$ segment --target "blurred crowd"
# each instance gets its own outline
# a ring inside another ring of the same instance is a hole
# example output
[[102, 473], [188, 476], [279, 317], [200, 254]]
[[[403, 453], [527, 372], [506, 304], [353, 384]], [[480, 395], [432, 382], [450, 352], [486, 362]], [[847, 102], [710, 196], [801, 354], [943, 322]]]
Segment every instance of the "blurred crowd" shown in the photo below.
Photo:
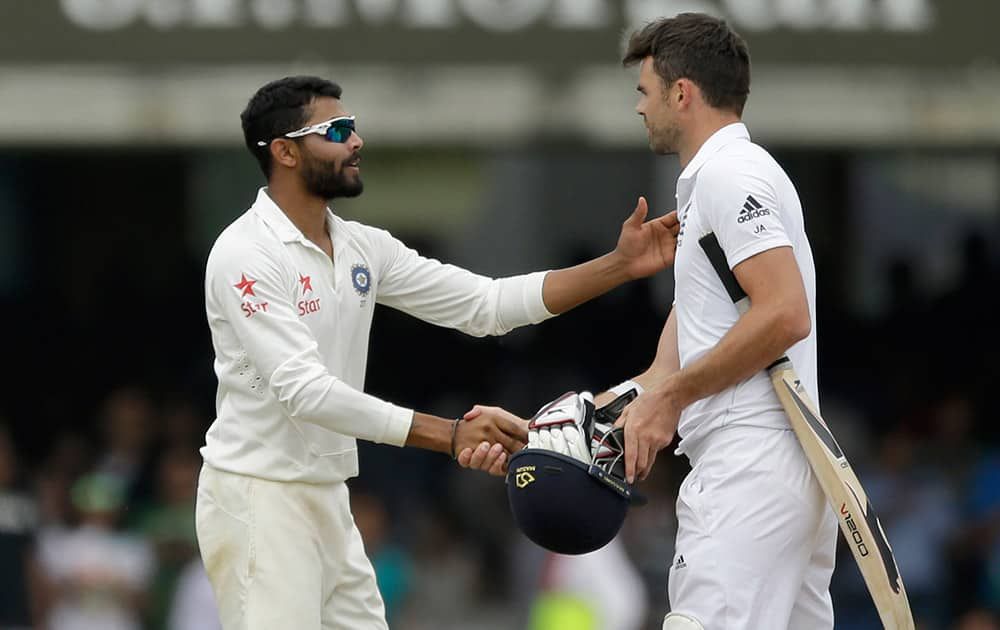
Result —
[[[821, 406], [878, 509], [922, 630], [1000, 630], [1000, 432], [991, 421], [992, 360], [1000, 349], [992, 322], [1000, 276], [987, 240], [972, 234], [966, 239], [960, 280], [944, 295], [927, 295], [918, 290], [912, 263], [901, 259], [886, 270], [892, 298], [879, 318], [859, 317], [820, 294], [819, 315]], [[207, 630], [219, 627], [212, 594], [199, 561], [193, 516], [201, 446], [212, 412], [204, 391], [179, 396], [152, 385], [127, 383], [107, 390], [92, 417], [62, 423], [46, 438], [44, 452], [23, 457], [17, 436], [31, 434], [30, 418], [5, 418], [0, 430], [0, 629], [105, 630]], [[351, 481], [352, 503], [395, 630], [657, 630], [666, 608], [666, 583], [675, 524], [672, 505], [687, 462], [665, 450], [642, 488], [652, 501], [632, 511], [618, 540], [592, 556], [566, 557], [545, 553], [518, 535], [511, 521], [501, 480], [461, 469], [443, 455], [362, 443], [360, 477]], [[664, 316], [649, 282], [632, 283], [568, 315], [500, 339], [472, 340], [382, 308], [376, 315], [367, 389], [390, 400], [446, 416], [458, 416], [473, 403], [500, 404], [524, 416], [565, 390], [606, 387], [641, 369], [652, 355]], [[881, 627], [860, 576], [845, 548], [832, 585], [839, 630], [863, 630]]]
[[202, 464], [198, 452], [205, 419], [193, 406], [180, 401], [162, 404], [141, 388], [121, 387], [109, 393], [92, 428], [86, 424], [50, 437], [50, 450], [40, 462], [21, 462], [8, 428], [0, 426], [0, 567], [0, 628], [48, 628], [52, 630], [128, 630], [142, 628], [201, 630], [219, 628], [212, 595], [198, 556], [193, 515], [198, 472]]

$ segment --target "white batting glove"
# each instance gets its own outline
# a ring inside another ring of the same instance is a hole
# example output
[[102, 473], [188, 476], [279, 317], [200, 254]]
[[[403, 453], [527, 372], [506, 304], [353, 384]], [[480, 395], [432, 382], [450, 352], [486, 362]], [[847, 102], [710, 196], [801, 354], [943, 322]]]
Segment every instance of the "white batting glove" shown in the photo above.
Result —
[[594, 403], [592, 393], [586, 392], [569, 392], [542, 407], [529, 422], [528, 433], [528, 447], [545, 449], [570, 456], [588, 465], [591, 463], [591, 441], [593, 426]]

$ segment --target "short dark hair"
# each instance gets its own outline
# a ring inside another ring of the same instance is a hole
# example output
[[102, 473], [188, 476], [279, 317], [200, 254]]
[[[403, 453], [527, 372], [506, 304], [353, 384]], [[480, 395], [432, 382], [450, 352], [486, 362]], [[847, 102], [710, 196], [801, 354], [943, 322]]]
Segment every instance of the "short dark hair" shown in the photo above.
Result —
[[716, 108], [733, 110], [737, 115], [741, 115], [749, 93], [750, 77], [750, 59], [748, 47], [743, 39], [729, 27], [725, 21], [702, 13], [681, 13], [674, 17], [657, 19], [631, 35], [623, 60], [624, 66], [631, 66], [651, 56], [655, 70], [667, 86], [681, 78], [687, 78], [699, 87], [709, 105]]
[[324, 97], [341, 98], [342, 90], [338, 84], [316, 76], [292, 76], [269, 82], [258, 90], [251, 98], [241, 115], [241, 120], [245, 143], [248, 149], [257, 160], [265, 176], [270, 177], [273, 165], [269, 146], [258, 146], [259, 141], [268, 142], [289, 132], [303, 127], [310, 116], [310, 106], [316, 98]]

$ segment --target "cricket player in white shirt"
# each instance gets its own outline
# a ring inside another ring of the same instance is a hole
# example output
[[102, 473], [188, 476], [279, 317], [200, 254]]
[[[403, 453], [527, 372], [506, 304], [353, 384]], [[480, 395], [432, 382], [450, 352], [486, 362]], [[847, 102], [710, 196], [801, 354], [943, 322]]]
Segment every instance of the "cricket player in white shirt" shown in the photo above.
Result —
[[[265, 85], [251, 99], [241, 117], [246, 144], [268, 179], [251, 208], [223, 231], [210, 252], [206, 275], [206, 308], [216, 356], [217, 416], [207, 434], [195, 516], [200, 549], [226, 630], [377, 630], [386, 628], [383, 603], [349, 508], [346, 480], [358, 473], [356, 439], [434, 450], [450, 454], [485, 443], [498, 444], [507, 454], [523, 446], [527, 436], [522, 424], [505, 419], [453, 421], [380, 400], [363, 392], [370, 326], [376, 302], [399, 309], [425, 321], [478, 336], [503, 334], [516, 327], [540, 322], [631, 279], [647, 276], [673, 263], [678, 223], [675, 212], [645, 223], [646, 205], [642, 199], [624, 225], [613, 252], [572, 268], [494, 280], [419, 255], [383, 230], [341, 219], [327, 206], [330, 199], [361, 194], [360, 155], [363, 142], [335, 84], [316, 77], [289, 77]], [[401, 370], [419, 364], [420, 357], [399, 356]]]
[[[817, 400], [814, 266], [797, 191], [781, 167], [764, 149], [753, 143], [741, 119], [750, 84], [750, 60], [746, 44], [725, 22], [703, 14], [687, 13], [653, 22], [632, 36], [623, 62], [640, 65], [638, 113], [643, 117], [653, 153], [679, 155], [682, 171], [676, 184], [680, 226], [675, 263], [675, 301], [662, 332], [654, 362], [646, 371], [596, 397], [598, 407], [632, 387], [641, 393], [620, 415], [616, 426], [624, 426], [627, 481], [646, 478], [658, 453], [677, 435], [693, 468], [682, 484], [677, 502], [678, 532], [668, 585], [671, 612], [663, 622], [663, 630], [821, 630], [833, 628], [833, 610], [828, 588], [834, 565], [837, 525], [764, 369], [784, 353], [792, 359], [812, 399]], [[732, 270], [751, 300], [751, 309], [741, 318], [697, 240], [714, 231]], [[498, 472], [492, 454], [465, 450], [458, 456], [461, 464]], [[466, 416], [517, 419], [493, 407], [476, 407]]]

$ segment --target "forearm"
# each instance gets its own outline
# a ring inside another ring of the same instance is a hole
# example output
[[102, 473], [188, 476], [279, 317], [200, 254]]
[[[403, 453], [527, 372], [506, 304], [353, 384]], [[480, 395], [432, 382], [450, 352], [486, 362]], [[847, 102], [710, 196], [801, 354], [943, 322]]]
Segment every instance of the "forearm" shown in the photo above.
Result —
[[[628, 385], [633, 383], [639, 386], [639, 393], [654, 389], [665, 381], [667, 377], [679, 370], [679, 366], [673, 370], [669, 369], [664, 366], [658, 366], [654, 365], [645, 371], [630, 378], [620, 384], [623, 386]], [[600, 407], [611, 402], [624, 392], [616, 392], [609, 388], [609, 389], [597, 394], [594, 399], [596, 407]]]
[[662, 380], [655, 388], [658, 393], [678, 401], [682, 408], [698, 400], [718, 393], [749, 378], [772, 363], [804, 336], [797, 328], [786, 312], [776, 308], [770, 309], [751, 307], [713, 348], [691, 364]]
[[268, 379], [271, 390], [287, 415], [293, 419], [318, 425], [337, 433], [368, 441], [402, 446], [410, 429], [413, 411], [380, 399], [355, 388], [329, 373], [326, 368], [312, 357], [307, 356], [288, 361], [273, 372]]
[[543, 300], [548, 311], [555, 314], [561, 314], [632, 279], [621, 256], [613, 252], [578, 265], [550, 272], [546, 275], [543, 287]]
[[[658, 343], [655, 357], [648, 369], [630, 379], [637, 384], [644, 390], [651, 390], [662, 384], [669, 377], [680, 370], [680, 363], [677, 339], [677, 332], [676, 311], [671, 310], [665, 323]], [[609, 390], [598, 395], [595, 399], [595, 403], [600, 406], [611, 402], [618, 394]]]

